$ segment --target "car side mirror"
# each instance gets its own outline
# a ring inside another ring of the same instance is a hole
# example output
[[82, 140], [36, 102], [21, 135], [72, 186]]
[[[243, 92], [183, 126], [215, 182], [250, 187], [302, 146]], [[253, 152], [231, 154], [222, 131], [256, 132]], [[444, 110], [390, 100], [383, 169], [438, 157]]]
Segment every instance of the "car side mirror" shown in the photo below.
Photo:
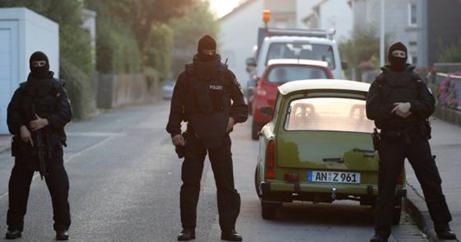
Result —
[[343, 70], [347, 70], [349, 68], [347, 63], [345, 62], [341, 62], [341, 65]]
[[270, 107], [263, 107], [260, 109], [261, 113], [271, 116], [273, 115], [274, 110]]

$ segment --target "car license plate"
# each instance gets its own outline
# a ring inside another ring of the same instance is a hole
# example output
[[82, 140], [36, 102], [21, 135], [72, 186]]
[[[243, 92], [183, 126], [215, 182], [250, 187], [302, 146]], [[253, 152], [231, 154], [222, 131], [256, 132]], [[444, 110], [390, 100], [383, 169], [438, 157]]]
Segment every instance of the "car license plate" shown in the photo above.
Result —
[[348, 172], [328, 171], [308, 171], [307, 178], [308, 182], [327, 183], [333, 183], [354, 184], [360, 184], [360, 173], [356, 172]]

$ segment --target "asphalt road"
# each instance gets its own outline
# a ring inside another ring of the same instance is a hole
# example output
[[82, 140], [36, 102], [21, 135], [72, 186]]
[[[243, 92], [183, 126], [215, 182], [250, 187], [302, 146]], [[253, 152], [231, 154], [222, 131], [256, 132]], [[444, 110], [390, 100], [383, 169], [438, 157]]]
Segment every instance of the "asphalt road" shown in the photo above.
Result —
[[[71, 241], [154, 241], [163, 242], [176, 241], [176, 235], [180, 231], [179, 204], [180, 173], [181, 161], [176, 157], [169, 138], [164, 129], [168, 114], [168, 102], [163, 102], [148, 106], [124, 108], [105, 113], [89, 121], [73, 123], [68, 127], [69, 139], [69, 147], [65, 151], [66, 166], [70, 179], [70, 201], [72, 217], [72, 225], [70, 231]], [[351, 241], [349, 242], [368, 241], [373, 231], [371, 208], [359, 207], [356, 202], [340, 202], [330, 205], [296, 204], [284, 207], [275, 221], [266, 221], [261, 218], [259, 200], [255, 194], [253, 177], [258, 143], [250, 140], [250, 122], [236, 126], [233, 135], [233, 151], [236, 186], [242, 197], [242, 206], [237, 229], [244, 237], [244, 241], [257, 242], [303, 241], [322, 242]], [[22, 241], [54, 241], [51, 205], [48, 191], [44, 182], [35, 177], [31, 190]], [[208, 162], [203, 174], [201, 197], [198, 210], [197, 241], [219, 241], [220, 234], [217, 217], [215, 187], [211, 169]], [[8, 198], [7, 190], [9, 174], [12, 166], [12, 159], [8, 153], [1, 153], [0, 158], [0, 233], [4, 233]], [[424, 241], [421, 234], [411, 222], [405, 213], [402, 219], [402, 224], [394, 229], [394, 236], [390, 241]]]

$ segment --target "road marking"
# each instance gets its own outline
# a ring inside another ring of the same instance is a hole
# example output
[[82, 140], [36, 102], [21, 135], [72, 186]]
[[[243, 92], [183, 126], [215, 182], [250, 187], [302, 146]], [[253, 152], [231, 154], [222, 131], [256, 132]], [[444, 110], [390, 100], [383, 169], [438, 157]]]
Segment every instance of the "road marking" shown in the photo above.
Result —
[[[90, 151], [97, 148], [110, 141], [118, 137], [125, 135], [125, 133], [110, 133], [112, 134], [108, 136], [99, 142], [94, 145], [75, 153], [70, 155], [67, 159], [64, 160], [64, 164], [66, 164], [68, 163], [77, 157], [81, 156], [84, 152]], [[5, 193], [0, 195], [0, 200], [7, 196], [8, 196], [9, 192], [7, 192]], [[32, 181], [34, 181], [38, 176], [39, 178], [39, 173], [38, 173], [33, 176]]]

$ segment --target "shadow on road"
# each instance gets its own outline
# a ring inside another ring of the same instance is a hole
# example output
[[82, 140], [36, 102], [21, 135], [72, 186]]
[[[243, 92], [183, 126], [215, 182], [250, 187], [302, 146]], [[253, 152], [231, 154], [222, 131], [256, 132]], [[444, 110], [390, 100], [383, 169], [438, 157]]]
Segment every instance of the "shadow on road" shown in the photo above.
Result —
[[306, 224], [328, 225], [335, 226], [340, 225], [355, 226], [363, 226], [367, 227], [373, 224], [373, 211], [371, 207], [359, 206], [358, 203], [348, 202], [339, 202], [331, 204], [317, 204], [296, 202], [294, 203], [285, 204], [278, 211], [277, 218], [271, 221], [275, 223]]

